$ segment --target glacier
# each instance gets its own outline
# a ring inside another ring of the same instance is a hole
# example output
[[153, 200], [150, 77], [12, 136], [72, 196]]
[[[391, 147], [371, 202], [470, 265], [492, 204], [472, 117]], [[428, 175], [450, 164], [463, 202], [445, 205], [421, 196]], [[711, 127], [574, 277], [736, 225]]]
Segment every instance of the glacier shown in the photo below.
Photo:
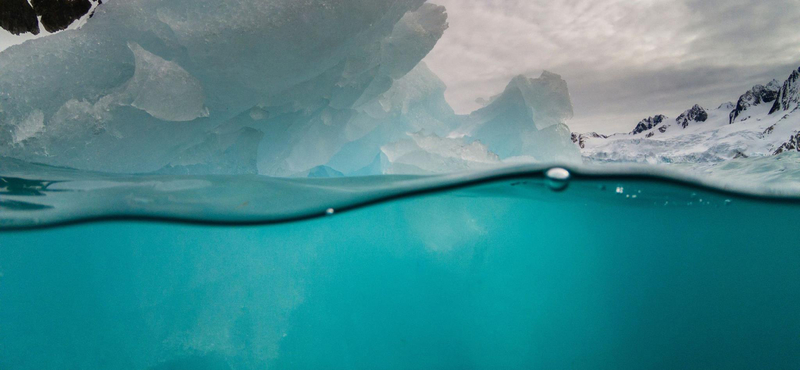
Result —
[[70, 29], [10, 47], [0, 53], [0, 156], [83, 170], [122, 173], [209, 174], [255, 174], [283, 177], [449, 172], [524, 162], [580, 163], [580, 152], [571, 142], [566, 122], [573, 114], [566, 81], [547, 71], [538, 80], [519, 75], [485, 107], [467, 116], [457, 115], [444, 98], [445, 84], [421, 62], [448, 28], [445, 8], [419, 0], [277, 1], [233, 0], [220, 7], [216, 1], [172, 2], [139, 0], [104, 2]]

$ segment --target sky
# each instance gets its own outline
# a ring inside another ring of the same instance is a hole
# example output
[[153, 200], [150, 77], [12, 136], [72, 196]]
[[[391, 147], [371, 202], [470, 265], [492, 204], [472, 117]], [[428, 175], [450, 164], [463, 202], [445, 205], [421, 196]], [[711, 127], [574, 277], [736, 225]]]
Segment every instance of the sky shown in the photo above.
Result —
[[695, 104], [714, 109], [724, 102], [733, 101], [755, 84], [765, 84], [774, 78], [782, 82], [800, 65], [800, 0], [566, 0], [556, 1], [526, 0], [430, 0], [448, 9], [450, 28], [424, 62], [448, 85], [447, 100], [459, 113], [467, 113], [481, 106], [475, 100], [500, 93], [511, 78], [520, 74], [535, 78], [544, 70], [559, 74], [568, 82], [576, 116], [567, 123], [574, 131], [608, 133], [629, 131], [643, 118], [657, 114], [675, 117]]
[[[428, 0], [448, 8], [450, 28], [424, 61], [449, 86], [445, 97], [458, 113], [466, 114], [480, 107], [476, 100], [498, 94], [513, 77], [520, 74], [535, 78], [544, 70], [562, 75], [569, 86], [576, 116], [567, 123], [574, 131], [610, 133], [630, 131], [641, 118], [659, 114], [675, 117], [696, 103], [710, 109], [737, 98], [755, 84], [764, 84], [773, 79], [783, 80], [800, 65], [800, 0], [432, 0]], [[0, 51], [10, 42], [9, 34], [0, 28]]]

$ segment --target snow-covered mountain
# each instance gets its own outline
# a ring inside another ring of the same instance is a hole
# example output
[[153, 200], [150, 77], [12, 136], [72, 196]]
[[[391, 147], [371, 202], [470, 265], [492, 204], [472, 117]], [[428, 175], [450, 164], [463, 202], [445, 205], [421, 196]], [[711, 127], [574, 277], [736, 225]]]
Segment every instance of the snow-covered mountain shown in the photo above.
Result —
[[740, 96], [736, 103], [725, 103], [714, 109], [709, 109], [695, 105], [676, 118], [669, 118], [662, 115], [647, 118], [638, 123], [631, 132], [608, 135], [593, 133], [573, 133], [572, 141], [579, 146], [585, 159], [598, 162], [683, 163], [719, 162], [741, 157], [759, 157], [776, 155], [789, 151], [800, 151], [800, 68], [794, 70], [784, 83], [774, 80], [765, 85], [757, 85]]

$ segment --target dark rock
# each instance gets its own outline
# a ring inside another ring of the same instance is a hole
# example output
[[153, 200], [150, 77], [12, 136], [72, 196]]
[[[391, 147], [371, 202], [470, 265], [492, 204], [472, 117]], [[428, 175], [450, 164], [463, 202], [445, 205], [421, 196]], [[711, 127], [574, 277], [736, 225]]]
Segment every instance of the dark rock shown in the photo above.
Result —
[[800, 133], [798, 133], [793, 136], [786, 142], [779, 147], [773, 154], [778, 155], [785, 152], [796, 151], [800, 151]]
[[781, 111], [786, 111], [800, 106], [800, 67], [797, 70], [793, 71], [789, 78], [784, 83], [780, 90], [776, 99], [770, 111], [771, 114]]
[[93, 4], [88, 0], [31, 0], [31, 3], [37, 15], [41, 16], [41, 23], [48, 32], [54, 32], [66, 29], [71, 24], [85, 15], [91, 10]]
[[0, 27], [8, 31], [13, 34], [18, 35], [25, 33], [31, 33], [36, 35], [40, 32], [38, 19], [35, 11], [27, 0], [0, 0]]
[[708, 115], [704, 108], [698, 105], [694, 105], [692, 108], [686, 111], [677, 118], [676, 121], [682, 128], [688, 127], [691, 122], [704, 122], [708, 119]]
[[635, 135], [651, 129], [655, 127], [664, 122], [667, 116], [661, 115], [655, 115], [657, 116], [646, 118], [639, 122], [635, 128], [630, 134]]
[[762, 104], [774, 102], [778, 98], [778, 93], [781, 89], [780, 85], [777, 80], [773, 80], [767, 86], [759, 85], [755, 86], [740, 97], [735, 108], [730, 114], [730, 118], [729, 123], [734, 123], [736, 119], [742, 116], [743, 112], [752, 107]]
[[595, 132], [584, 134], [572, 133], [571, 138], [573, 143], [578, 144], [581, 149], [585, 148], [585, 143], [588, 138], [598, 138], [607, 139], [608, 137], [607, 135], [599, 134]]

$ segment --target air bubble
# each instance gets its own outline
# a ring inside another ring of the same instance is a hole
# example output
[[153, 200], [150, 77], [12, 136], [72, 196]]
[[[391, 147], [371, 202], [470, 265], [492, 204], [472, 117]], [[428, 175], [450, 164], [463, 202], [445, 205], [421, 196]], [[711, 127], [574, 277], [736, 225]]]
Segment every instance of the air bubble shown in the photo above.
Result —
[[326, 211], [326, 215], [334, 215], [335, 213], [335, 209], [333, 208], [328, 208]]
[[552, 168], [546, 172], [546, 182], [548, 187], [552, 190], [558, 192], [566, 190], [569, 185], [569, 181], [571, 177], [569, 171], [563, 168]]

